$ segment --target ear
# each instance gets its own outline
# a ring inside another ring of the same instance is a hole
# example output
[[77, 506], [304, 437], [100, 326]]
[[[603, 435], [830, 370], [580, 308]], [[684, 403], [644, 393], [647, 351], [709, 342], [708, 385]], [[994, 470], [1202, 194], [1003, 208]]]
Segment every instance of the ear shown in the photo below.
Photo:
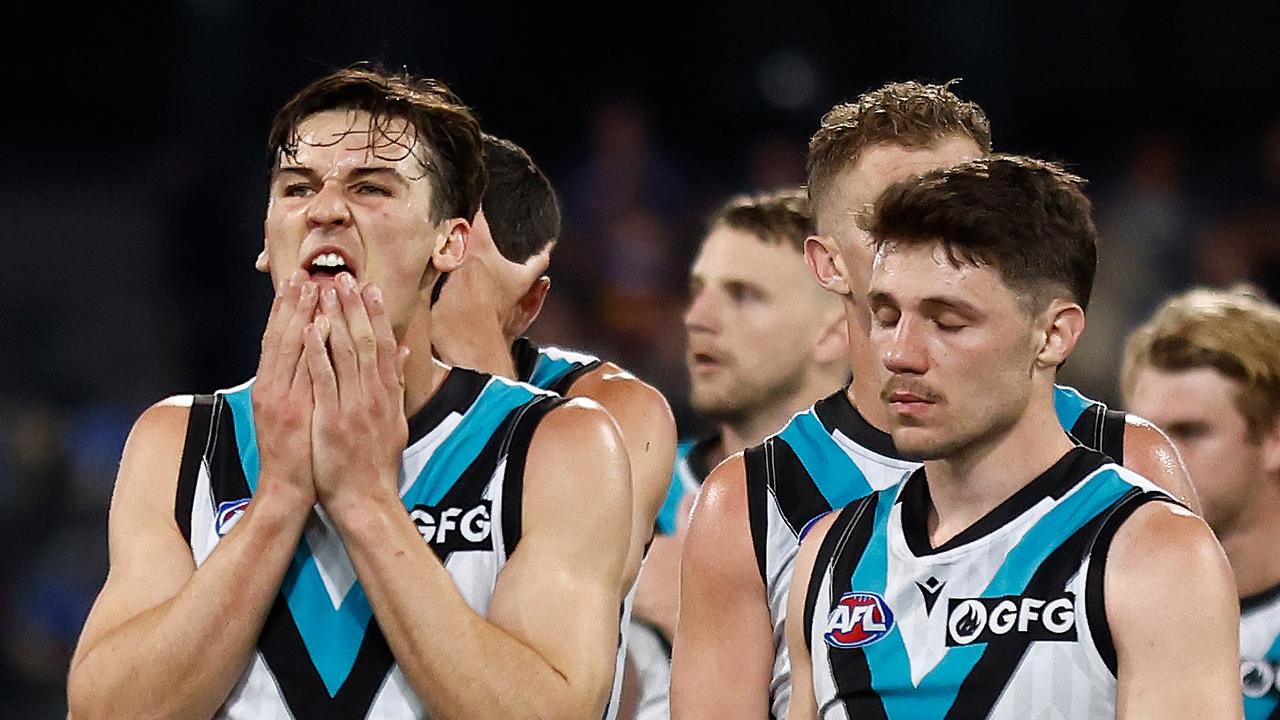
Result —
[[432, 265], [438, 272], [443, 273], [451, 272], [459, 267], [465, 259], [470, 230], [470, 224], [462, 218], [454, 218], [442, 224], [441, 231], [437, 236], [432, 255]]
[[258, 271], [264, 273], [269, 273], [270, 271], [268, 254], [264, 246], [264, 248], [256, 258], [254, 267]]
[[806, 262], [821, 287], [830, 292], [843, 296], [851, 294], [851, 287], [847, 279], [848, 273], [834, 240], [830, 236], [812, 235], [805, 240], [804, 253]]
[[1044, 333], [1044, 339], [1036, 359], [1037, 366], [1046, 369], [1054, 369], [1063, 364], [1074, 349], [1085, 327], [1085, 315], [1083, 309], [1077, 304], [1061, 298], [1055, 298], [1041, 315], [1041, 328]]
[[545, 302], [551, 283], [550, 278], [544, 275], [536, 279], [530, 287], [514, 306], [513, 313], [508, 324], [508, 333], [514, 338], [525, 334], [539, 314]]
[[841, 363], [847, 368], [850, 360], [850, 346], [848, 334], [848, 323], [840, 307], [837, 304], [822, 327], [814, 349], [814, 360], [817, 365], [822, 366]]

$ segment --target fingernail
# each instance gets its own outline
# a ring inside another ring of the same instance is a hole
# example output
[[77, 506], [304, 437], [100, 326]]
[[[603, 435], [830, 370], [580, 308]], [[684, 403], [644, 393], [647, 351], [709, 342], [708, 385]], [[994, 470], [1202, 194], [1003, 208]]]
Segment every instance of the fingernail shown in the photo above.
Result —
[[348, 290], [353, 290], [356, 284], [352, 275], [344, 272], [339, 274], [338, 279], [342, 286]]
[[382, 302], [382, 294], [379, 288], [375, 285], [370, 285], [368, 291], [369, 301], [380, 306]]
[[323, 290], [323, 299], [326, 305], [332, 306], [337, 304], [337, 294], [334, 288], [330, 287]]
[[316, 290], [316, 285], [311, 282], [306, 282], [302, 287], [301, 296], [303, 299], [308, 300], [312, 299]]

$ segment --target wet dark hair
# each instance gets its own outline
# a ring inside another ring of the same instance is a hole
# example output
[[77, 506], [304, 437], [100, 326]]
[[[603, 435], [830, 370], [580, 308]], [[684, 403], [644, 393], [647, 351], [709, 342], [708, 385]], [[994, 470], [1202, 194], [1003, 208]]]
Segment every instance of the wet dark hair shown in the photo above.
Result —
[[497, 250], [509, 261], [522, 264], [558, 239], [561, 229], [561, 211], [556, 193], [547, 177], [523, 148], [508, 140], [485, 134], [483, 138], [483, 152], [488, 178], [482, 202], [482, 208]]
[[[282, 158], [295, 158], [300, 140], [298, 128], [309, 117], [328, 110], [363, 110], [371, 116], [368, 128], [350, 128], [347, 134], [368, 134], [370, 149], [382, 157], [398, 160], [417, 152], [429, 179], [432, 195], [430, 221], [437, 222], [454, 217], [472, 220], [480, 204], [485, 184], [485, 173], [481, 153], [481, 134], [477, 120], [471, 112], [444, 83], [433, 79], [416, 77], [406, 73], [391, 73], [377, 67], [357, 66], [336, 71], [309, 84], [290, 99], [275, 116], [267, 140], [271, 166], [275, 170]], [[392, 129], [395, 119], [407, 120], [413, 129], [413, 134]]]
[[1097, 264], [1097, 233], [1092, 217], [1092, 205], [1082, 190], [1085, 181], [1054, 163], [1021, 156], [995, 155], [939, 170], [889, 186], [876, 202], [872, 214], [860, 217], [860, 224], [873, 238], [878, 252], [888, 245], [941, 242], [951, 262], [990, 267], [998, 271], [1004, 283], [1033, 302], [1032, 312], [1042, 310], [1053, 297], [1064, 297], [1087, 309]]

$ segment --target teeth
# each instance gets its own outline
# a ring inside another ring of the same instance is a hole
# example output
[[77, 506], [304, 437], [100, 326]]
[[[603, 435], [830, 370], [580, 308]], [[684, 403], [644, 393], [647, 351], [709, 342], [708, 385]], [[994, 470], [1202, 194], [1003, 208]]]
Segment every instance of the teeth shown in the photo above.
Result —
[[345, 263], [339, 254], [331, 252], [319, 255], [312, 262], [312, 266], [329, 267], [345, 267]]

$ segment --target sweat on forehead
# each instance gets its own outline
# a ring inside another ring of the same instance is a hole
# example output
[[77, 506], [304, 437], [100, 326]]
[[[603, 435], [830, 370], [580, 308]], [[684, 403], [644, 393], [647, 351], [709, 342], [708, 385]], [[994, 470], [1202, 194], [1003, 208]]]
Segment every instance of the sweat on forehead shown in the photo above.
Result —
[[[379, 117], [362, 110], [348, 109], [337, 109], [318, 112], [301, 120], [279, 152], [276, 159], [277, 169], [282, 163], [299, 163], [299, 153], [304, 147], [327, 148], [341, 146], [342, 150], [365, 151], [365, 157], [396, 163], [411, 157], [417, 160], [416, 167], [406, 178], [412, 180], [420, 179], [428, 174], [431, 168], [427, 144], [420, 142], [417, 129], [407, 119], [392, 115]], [[342, 122], [334, 126], [320, 127], [329, 123], [322, 121], [340, 114], [344, 116]]]

